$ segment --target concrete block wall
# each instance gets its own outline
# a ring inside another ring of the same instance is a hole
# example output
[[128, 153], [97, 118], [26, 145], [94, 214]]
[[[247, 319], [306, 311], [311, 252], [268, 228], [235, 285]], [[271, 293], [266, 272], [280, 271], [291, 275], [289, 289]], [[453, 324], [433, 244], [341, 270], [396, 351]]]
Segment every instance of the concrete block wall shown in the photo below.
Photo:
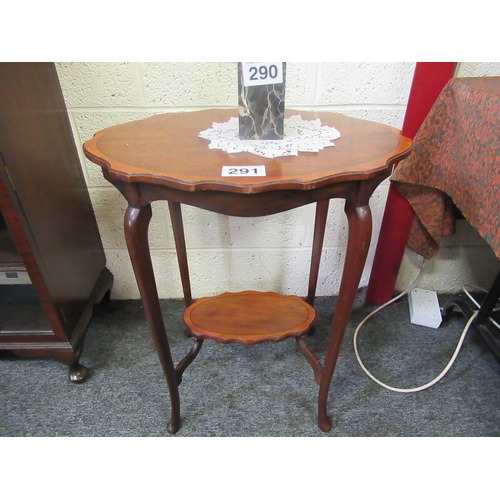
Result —
[[[169, 63], [112, 63], [60, 63], [56, 65], [74, 134], [106, 254], [108, 266], [115, 278], [112, 297], [116, 299], [135, 299], [139, 297], [123, 234], [123, 220], [126, 204], [122, 196], [102, 176], [100, 168], [85, 159], [81, 145], [98, 130], [120, 123], [166, 112], [190, 111], [216, 107], [237, 107], [237, 78], [236, 63], [181, 62]], [[306, 206], [273, 216], [250, 219], [228, 217], [185, 206], [183, 211], [193, 292], [195, 297], [231, 291], [249, 289], [302, 295], [306, 293], [315, 206]], [[334, 111], [399, 127], [402, 125], [415, 65], [411, 62], [371, 63], [315, 63], [287, 63], [286, 106], [291, 109]], [[483, 283], [489, 279], [485, 262], [494, 263], [487, 247], [471, 228], [464, 226], [446, 245], [426, 272], [426, 284], [437, 291], [450, 291], [465, 279]], [[166, 203], [155, 201], [150, 229], [150, 244], [160, 298], [180, 298], [182, 294], [171, 227]], [[346, 224], [342, 201], [331, 201], [317, 295], [337, 295], [346, 245]], [[374, 224], [372, 243], [361, 285], [367, 285], [389, 184], [387, 180], [377, 190], [371, 200]], [[459, 76], [500, 74], [500, 63], [462, 63], [458, 71]], [[409, 250], [405, 255], [397, 287], [405, 287], [415, 274], [415, 257]], [[450, 276], [449, 263], [452, 262], [457, 276]], [[477, 260], [477, 246], [483, 259]]]

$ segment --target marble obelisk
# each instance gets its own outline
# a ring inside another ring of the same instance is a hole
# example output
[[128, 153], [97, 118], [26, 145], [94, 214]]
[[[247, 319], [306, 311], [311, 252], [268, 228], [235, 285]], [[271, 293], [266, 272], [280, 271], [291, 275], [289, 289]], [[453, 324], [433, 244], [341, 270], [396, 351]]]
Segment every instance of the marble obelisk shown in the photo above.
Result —
[[[286, 68], [286, 63], [282, 63], [282, 83], [275, 83], [249, 86], [245, 85], [243, 73], [243, 63], [238, 63], [238, 76], [239, 94], [238, 98], [239, 114], [239, 138], [245, 140], [275, 140], [284, 139], [285, 88]], [[256, 79], [263, 75], [255, 71]]]

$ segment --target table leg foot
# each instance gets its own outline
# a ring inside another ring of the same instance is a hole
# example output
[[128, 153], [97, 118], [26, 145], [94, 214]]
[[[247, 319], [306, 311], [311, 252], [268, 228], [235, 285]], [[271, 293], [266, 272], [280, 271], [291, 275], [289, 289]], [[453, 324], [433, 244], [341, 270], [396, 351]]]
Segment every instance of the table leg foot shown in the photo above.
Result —
[[325, 414], [320, 414], [318, 417], [318, 425], [322, 432], [329, 432], [332, 428], [332, 423], [329, 417]]
[[172, 417], [168, 424], [167, 429], [168, 433], [174, 435], [177, 433], [180, 428], [180, 420], [176, 419], [177, 418]]
[[324, 432], [329, 432], [332, 428], [332, 424], [331, 420], [328, 415], [327, 410], [328, 390], [328, 386], [325, 386], [324, 383], [320, 385], [320, 389], [318, 397], [318, 425], [320, 429]]

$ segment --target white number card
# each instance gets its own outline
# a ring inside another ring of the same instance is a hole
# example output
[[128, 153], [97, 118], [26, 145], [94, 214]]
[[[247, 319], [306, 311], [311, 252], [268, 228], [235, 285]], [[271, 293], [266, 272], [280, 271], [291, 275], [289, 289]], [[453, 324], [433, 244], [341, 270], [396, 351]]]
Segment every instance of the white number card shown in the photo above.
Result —
[[260, 165], [256, 166], [236, 166], [223, 166], [221, 176], [224, 177], [266, 177], [266, 172], [265, 165]]
[[273, 84], [279, 84], [283, 83], [283, 62], [243, 62], [242, 65], [244, 86], [248, 87], [253, 86]]

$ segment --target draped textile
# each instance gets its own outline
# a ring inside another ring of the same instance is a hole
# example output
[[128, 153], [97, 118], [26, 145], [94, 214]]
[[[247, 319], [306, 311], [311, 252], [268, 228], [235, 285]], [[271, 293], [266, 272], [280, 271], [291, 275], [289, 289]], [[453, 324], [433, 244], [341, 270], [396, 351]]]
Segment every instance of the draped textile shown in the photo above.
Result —
[[452, 78], [443, 90], [415, 136], [411, 155], [399, 163], [391, 178], [392, 184], [410, 203], [415, 213], [408, 244], [413, 250], [429, 259], [437, 253], [442, 236], [454, 234], [457, 208], [492, 248], [499, 259], [500, 257], [500, 77], [479, 78]]

